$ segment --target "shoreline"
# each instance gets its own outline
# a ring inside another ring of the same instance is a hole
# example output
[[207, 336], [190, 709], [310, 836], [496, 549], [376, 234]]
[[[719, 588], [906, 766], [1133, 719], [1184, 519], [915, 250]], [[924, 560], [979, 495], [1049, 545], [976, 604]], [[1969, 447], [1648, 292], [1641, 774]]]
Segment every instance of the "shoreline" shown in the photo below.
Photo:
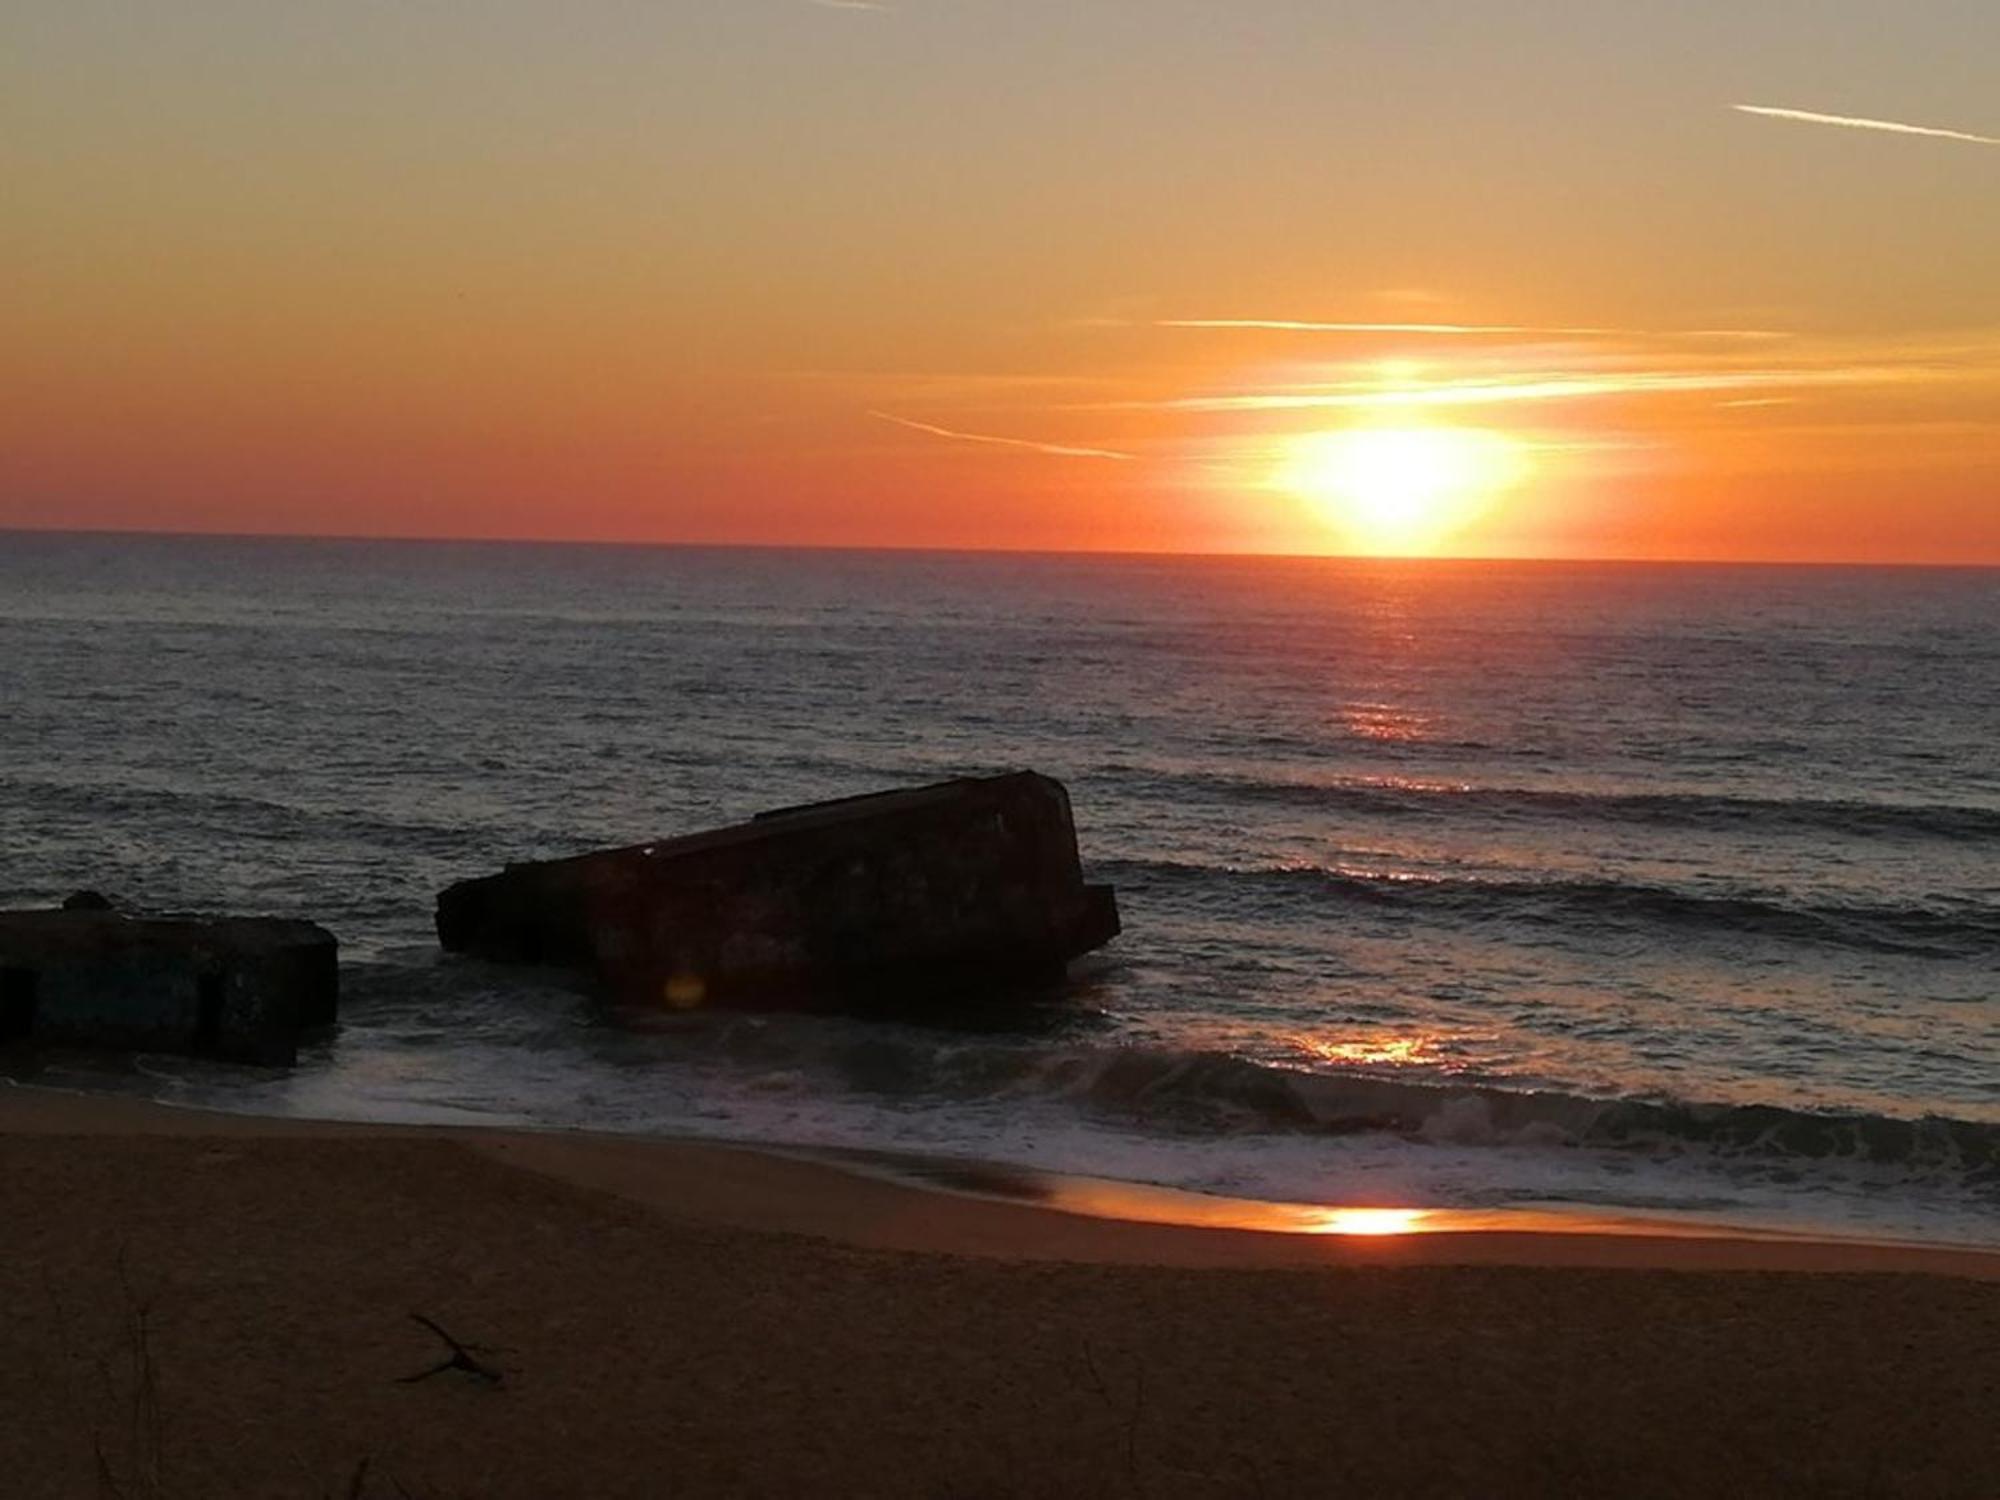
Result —
[[0, 1135], [448, 1142], [491, 1161], [693, 1221], [747, 1231], [801, 1235], [870, 1249], [1109, 1265], [1281, 1269], [1349, 1265], [1570, 1267], [1630, 1270], [1918, 1273], [2000, 1282], [2000, 1251], [1977, 1246], [1840, 1236], [1562, 1210], [1344, 1209], [1233, 1198], [1001, 1164], [909, 1154], [513, 1126], [342, 1121], [238, 1113], [14, 1082], [0, 1089]]

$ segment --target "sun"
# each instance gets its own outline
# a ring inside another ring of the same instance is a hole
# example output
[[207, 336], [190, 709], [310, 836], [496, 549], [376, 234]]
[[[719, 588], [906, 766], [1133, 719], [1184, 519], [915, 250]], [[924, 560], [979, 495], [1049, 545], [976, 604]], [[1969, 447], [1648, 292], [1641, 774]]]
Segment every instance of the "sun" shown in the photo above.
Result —
[[1442, 426], [1366, 427], [1309, 433], [1290, 440], [1276, 478], [1277, 487], [1308, 500], [1354, 550], [1371, 554], [1404, 555], [1430, 553], [1470, 522], [1491, 498], [1523, 477], [1526, 467], [1520, 443], [1488, 430]]

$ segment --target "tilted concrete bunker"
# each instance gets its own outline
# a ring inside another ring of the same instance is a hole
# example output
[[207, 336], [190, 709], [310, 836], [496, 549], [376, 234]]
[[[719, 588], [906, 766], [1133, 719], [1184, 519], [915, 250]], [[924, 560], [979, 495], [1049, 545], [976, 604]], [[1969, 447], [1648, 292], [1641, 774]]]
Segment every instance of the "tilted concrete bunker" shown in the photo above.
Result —
[[1112, 888], [1084, 884], [1067, 792], [1052, 778], [1022, 772], [778, 810], [733, 827], [566, 859], [509, 866], [503, 873], [452, 885], [438, 897], [437, 930], [444, 948], [490, 959], [562, 965], [592, 973], [618, 1001], [676, 1007], [782, 1007], [941, 1012], [957, 999], [1049, 984], [1061, 978], [1068, 960], [1108, 942], [1120, 929]]

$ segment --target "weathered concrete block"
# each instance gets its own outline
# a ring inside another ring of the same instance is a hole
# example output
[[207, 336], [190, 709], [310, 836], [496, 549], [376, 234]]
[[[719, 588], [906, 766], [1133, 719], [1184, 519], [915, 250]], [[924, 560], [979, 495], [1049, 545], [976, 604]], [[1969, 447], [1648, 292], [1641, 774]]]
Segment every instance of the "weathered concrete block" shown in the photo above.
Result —
[[444, 948], [492, 959], [564, 965], [592, 973], [621, 1001], [667, 1005], [922, 1010], [947, 1007], [955, 998], [1057, 981], [1069, 959], [1107, 943], [1120, 929], [1112, 888], [1084, 884], [1067, 793], [1059, 783], [1034, 773], [1018, 773], [780, 810], [733, 827], [562, 860], [510, 866], [503, 873], [453, 885], [438, 897], [437, 929]]
[[331, 933], [309, 922], [276, 919], [230, 918], [215, 920], [127, 918], [109, 910], [87, 909], [0, 913], [0, 1040], [177, 1052], [267, 1064], [288, 1064], [295, 1060], [299, 1032], [335, 1020], [338, 993], [337, 944]]

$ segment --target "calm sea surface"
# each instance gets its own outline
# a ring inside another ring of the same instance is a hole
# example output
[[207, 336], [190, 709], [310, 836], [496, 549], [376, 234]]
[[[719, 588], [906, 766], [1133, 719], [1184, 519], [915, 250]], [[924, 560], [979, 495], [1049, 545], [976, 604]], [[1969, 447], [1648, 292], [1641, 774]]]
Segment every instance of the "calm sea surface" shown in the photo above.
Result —
[[[503, 1121], [945, 1153], [1291, 1201], [1483, 1206], [1552, 1204], [2000, 1244], [2000, 572], [1037, 557], [0, 535], [0, 906], [41, 904], [87, 884], [147, 908], [251, 910], [319, 919], [343, 940], [345, 1022], [287, 1075], [162, 1059], [41, 1058], [40, 1080], [250, 1110], [369, 1118]], [[955, 1032], [804, 1018], [700, 1016], [621, 1025], [556, 983], [437, 955], [429, 921], [436, 889], [506, 862], [687, 831], [783, 804], [1023, 766], [1069, 785], [1090, 875], [1118, 885], [1127, 933], [1081, 969], [1071, 1000], [1011, 1032]]]

